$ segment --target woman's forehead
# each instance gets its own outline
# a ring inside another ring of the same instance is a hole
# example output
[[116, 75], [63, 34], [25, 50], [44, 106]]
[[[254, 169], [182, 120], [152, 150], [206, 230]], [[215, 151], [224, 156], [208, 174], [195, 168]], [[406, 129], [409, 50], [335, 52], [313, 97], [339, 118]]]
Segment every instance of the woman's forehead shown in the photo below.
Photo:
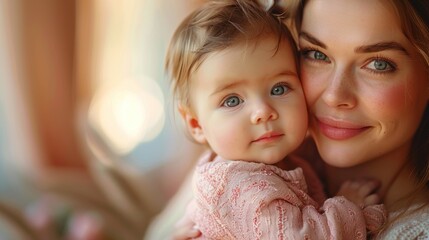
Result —
[[402, 29], [400, 20], [393, 7], [388, 1], [378, 0], [316, 0], [310, 0], [305, 7], [301, 28], [301, 32], [309, 34], [322, 42], [326, 42], [328, 47], [340, 47], [339, 45], [347, 43], [348, 48], [374, 44], [378, 42], [397, 42], [403, 45], [407, 48], [411, 46]]
[[[369, 31], [373, 29], [380, 31], [391, 31], [401, 27], [399, 16], [396, 12], [392, 4], [386, 1], [376, 0], [312, 0], [307, 3], [304, 9], [303, 22], [305, 28], [308, 25], [312, 25], [319, 26], [324, 24], [323, 28], [330, 28], [334, 29], [343, 28], [350, 28], [354, 25], [353, 29], [360, 27]], [[328, 25], [325, 23], [331, 23]]]

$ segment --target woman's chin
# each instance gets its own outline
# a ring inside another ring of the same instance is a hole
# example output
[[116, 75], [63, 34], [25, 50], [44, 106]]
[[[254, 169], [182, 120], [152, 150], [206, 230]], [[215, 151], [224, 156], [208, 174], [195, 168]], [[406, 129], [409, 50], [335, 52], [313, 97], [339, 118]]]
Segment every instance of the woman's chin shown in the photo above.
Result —
[[358, 154], [352, 151], [349, 151], [345, 150], [341, 151], [340, 149], [332, 149], [330, 150], [322, 148], [319, 148], [319, 152], [320, 156], [325, 163], [333, 167], [342, 168], [346, 168], [353, 167], [359, 165], [364, 162], [363, 161], [362, 154]]

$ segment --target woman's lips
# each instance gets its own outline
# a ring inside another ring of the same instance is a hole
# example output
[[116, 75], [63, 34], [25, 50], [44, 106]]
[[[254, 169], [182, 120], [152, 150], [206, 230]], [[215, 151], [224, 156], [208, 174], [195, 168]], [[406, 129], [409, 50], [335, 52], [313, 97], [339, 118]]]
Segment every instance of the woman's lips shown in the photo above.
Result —
[[254, 143], [257, 142], [261, 142], [265, 143], [272, 142], [278, 139], [284, 135], [284, 134], [276, 132], [267, 132], [255, 140], [251, 141]]
[[317, 118], [317, 122], [320, 130], [322, 134], [331, 139], [336, 140], [345, 140], [356, 136], [360, 134], [370, 128], [369, 126], [364, 126], [344, 121], [339, 121], [326, 118]]

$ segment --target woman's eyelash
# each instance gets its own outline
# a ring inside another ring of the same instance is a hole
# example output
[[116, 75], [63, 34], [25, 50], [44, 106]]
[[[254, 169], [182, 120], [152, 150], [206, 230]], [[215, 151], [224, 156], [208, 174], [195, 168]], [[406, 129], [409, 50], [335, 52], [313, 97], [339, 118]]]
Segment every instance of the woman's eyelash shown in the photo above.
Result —
[[[375, 74], [385, 74], [389, 73], [394, 72], [397, 70], [397, 65], [394, 61], [389, 58], [382, 56], [378, 55], [367, 60], [362, 68]], [[317, 52], [323, 54], [323, 56], [327, 56], [321, 51], [315, 47], [301, 47], [299, 51], [300, 55], [306, 59], [314, 61], [320, 61], [320, 59], [315, 59], [314, 56], [310, 56], [308, 55], [312, 52]], [[378, 65], [378, 67], [383, 66], [384, 63], [387, 64], [386, 69], [376, 69], [377, 66], [374, 65], [376, 60], [379, 63], [383, 65]], [[370, 64], [373, 64], [373, 68], [369, 67]]]
[[[384, 74], [393, 72], [397, 70], [397, 64], [392, 60], [386, 57], [381, 56], [377, 56], [375, 57], [370, 59], [366, 62], [364, 66], [367, 70], [372, 72], [376, 74]], [[380, 63], [384, 63], [387, 64], [387, 69], [375, 69], [367, 67], [372, 63], [374, 65], [376, 60], [377, 61]]]
[[322, 62], [330, 62], [330, 58], [322, 51], [321, 52], [318, 48], [310, 47], [303, 47], [305, 48], [301, 48], [299, 52], [301, 57], [303, 57], [303, 58], [311, 61]]
[[396, 69], [397, 68], [397, 64], [392, 60], [391, 59], [386, 57], [378, 56], [377, 59], [383, 60], [387, 62], [391, 65]]
[[316, 51], [321, 52], [320, 49], [313, 47], [304, 47], [299, 49], [299, 54], [304, 55], [312, 51]]

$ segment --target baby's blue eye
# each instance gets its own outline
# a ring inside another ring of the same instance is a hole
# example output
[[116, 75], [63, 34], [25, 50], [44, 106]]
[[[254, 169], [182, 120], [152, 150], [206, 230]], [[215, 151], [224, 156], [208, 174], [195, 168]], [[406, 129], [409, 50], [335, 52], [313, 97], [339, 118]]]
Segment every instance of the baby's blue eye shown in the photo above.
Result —
[[222, 106], [227, 107], [235, 107], [239, 105], [242, 101], [239, 97], [235, 96], [231, 96], [227, 98], [226, 98], [222, 104]]
[[271, 95], [278, 96], [284, 95], [289, 89], [288, 86], [287, 86], [283, 84], [279, 85], [277, 85], [273, 87], [271, 91]]

